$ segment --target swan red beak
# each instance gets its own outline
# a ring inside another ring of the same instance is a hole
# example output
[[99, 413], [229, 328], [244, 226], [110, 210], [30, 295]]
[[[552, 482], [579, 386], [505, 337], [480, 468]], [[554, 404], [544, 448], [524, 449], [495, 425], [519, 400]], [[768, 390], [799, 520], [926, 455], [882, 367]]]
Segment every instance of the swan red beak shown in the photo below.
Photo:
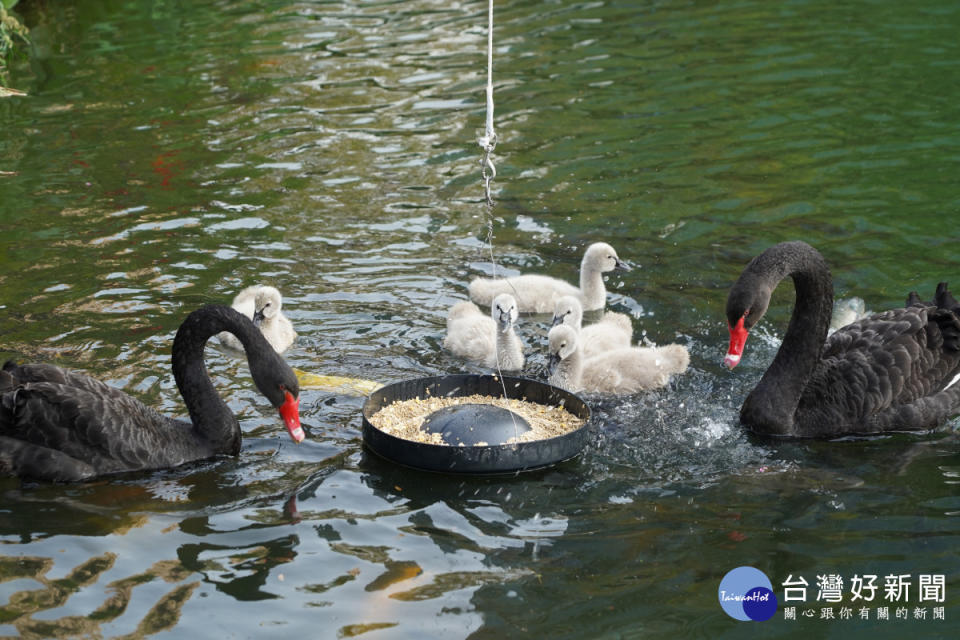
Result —
[[305, 434], [300, 424], [299, 411], [299, 397], [294, 397], [289, 391], [285, 391], [285, 401], [279, 408], [279, 412], [287, 428], [292, 439], [298, 444], [305, 439]]
[[730, 339], [728, 351], [724, 359], [724, 363], [728, 368], [733, 369], [740, 361], [745, 343], [748, 335], [748, 331], [744, 326], [744, 319], [742, 316], [735, 327], [728, 324]]

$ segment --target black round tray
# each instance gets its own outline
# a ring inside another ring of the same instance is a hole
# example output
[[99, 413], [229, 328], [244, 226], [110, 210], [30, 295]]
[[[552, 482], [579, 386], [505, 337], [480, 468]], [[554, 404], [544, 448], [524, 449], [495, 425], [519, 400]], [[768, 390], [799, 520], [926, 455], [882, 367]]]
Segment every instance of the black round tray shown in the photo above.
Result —
[[[464, 474], [498, 474], [532, 470], [548, 466], [578, 455], [586, 443], [590, 411], [586, 403], [577, 396], [563, 389], [530, 379], [506, 376], [502, 378], [490, 375], [450, 375], [409, 380], [387, 385], [372, 393], [365, 402], [362, 412], [363, 439], [366, 446], [381, 457], [403, 465], [431, 471]], [[414, 398], [467, 396], [475, 394], [504, 398], [504, 385], [507, 397], [546, 405], [561, 406], [586, 422], [580, 428], [561, 436], [535, 441], [487, 446], [452, 446], [414, 442], [385, 433], [371, 424], [368, 418], [394, 401]]]

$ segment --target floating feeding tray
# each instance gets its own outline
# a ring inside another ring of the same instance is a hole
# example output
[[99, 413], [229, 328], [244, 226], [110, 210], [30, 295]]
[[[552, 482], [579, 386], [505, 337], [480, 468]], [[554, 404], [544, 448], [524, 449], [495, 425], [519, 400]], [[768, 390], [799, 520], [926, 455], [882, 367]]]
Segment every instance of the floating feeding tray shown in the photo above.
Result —
[[370, 395], [363, 406], [363, 441], [374, 453], [400, 464], [432, 471], [471, 474], [511, 473], [545, 467], [576, 456], [586, 443], [590, 410], [578, 396], [554, 386], [525, 378], [484, 375], [455, 375], [411, 380], [384, 386]]

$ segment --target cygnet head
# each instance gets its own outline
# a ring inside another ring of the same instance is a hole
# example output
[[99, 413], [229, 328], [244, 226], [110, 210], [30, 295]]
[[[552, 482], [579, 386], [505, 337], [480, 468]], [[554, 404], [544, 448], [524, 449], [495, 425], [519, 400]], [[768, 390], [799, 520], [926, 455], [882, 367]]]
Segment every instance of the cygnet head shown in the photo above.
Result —
[[556, 300], [552, 325], [553, 326], [564, 324], [579, 330], [581, 328], [583, 312], [581, 303], [578, 299], [572, 296], [563, 296]]
[[577, 348], [577, 333], [572, 327], [562, 324], [553, 327], [548, 333], [549, 355], [548, 371], [553, 372], [562, 360], [566, 359], [576, 352]]
[[271, 286], [262, 286], [257, 291], [254, 300], [254, 313], [253, 318], [254, 324], [259, 325], [265, 320], [271, 319], [279, 314], [282, 308], [282, 298], [280, 292], [275, 288]]
[[631, 270], [630, 266], [619, 259], [616, 252], [613, 247], [606, 243], [594, 243], [588, 247], [584, 255], [581, 265], [581, 271], [591, 270], [603, 273], [614, 270], [627, 271]]
[[500, 332], [506, 332], [518, 318], [518, 310], [515, 298], [509, 294], [500, 294], [494, 298], [491, 309], [491, 315], [496, 324]]

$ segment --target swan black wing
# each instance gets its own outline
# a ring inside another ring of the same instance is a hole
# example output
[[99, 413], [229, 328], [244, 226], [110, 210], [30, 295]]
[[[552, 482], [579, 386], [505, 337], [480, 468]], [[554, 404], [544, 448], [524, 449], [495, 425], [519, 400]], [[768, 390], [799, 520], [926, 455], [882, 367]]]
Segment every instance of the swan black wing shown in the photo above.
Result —
[[951, 310], [940, 308], [915, 305], [870, 316], [835, 332], [826, 343], [820, 361], [801, 398], [797, 414], [804, 420], [803, 433], [810, 435], [828, 435], [832, 433], [872, 433], [893, 430], [913, 430], [934, 428], [960, 409], [960, 385], [950, 385], [960, 369], [960, 353], [956, 336], [960, 336], [960, 322]]
[[128, 395], [93, 378], [47, 365], [29, 365], [12, 368], [8, 363], [0, 373], [0, 472], [49, 480], [74, 480], [123, 471], [153, 468], [181, 462], [182, 452], [170, 448], [163, 437], [164, 432], [181, 427]]
[[101, 396], [113, 398], [120, 403], [130, 398], [128, 394], [97, 379], [78, 372], [48, 364], [17, 364], [12, 361], [7, 361], [3, 367], [3, 372], [10, 376], [9, 382], [0, 382], [0, 391], [5, 386], [10, 386], [46, 382], [53, 383], [66, 388], [73, 388]]

